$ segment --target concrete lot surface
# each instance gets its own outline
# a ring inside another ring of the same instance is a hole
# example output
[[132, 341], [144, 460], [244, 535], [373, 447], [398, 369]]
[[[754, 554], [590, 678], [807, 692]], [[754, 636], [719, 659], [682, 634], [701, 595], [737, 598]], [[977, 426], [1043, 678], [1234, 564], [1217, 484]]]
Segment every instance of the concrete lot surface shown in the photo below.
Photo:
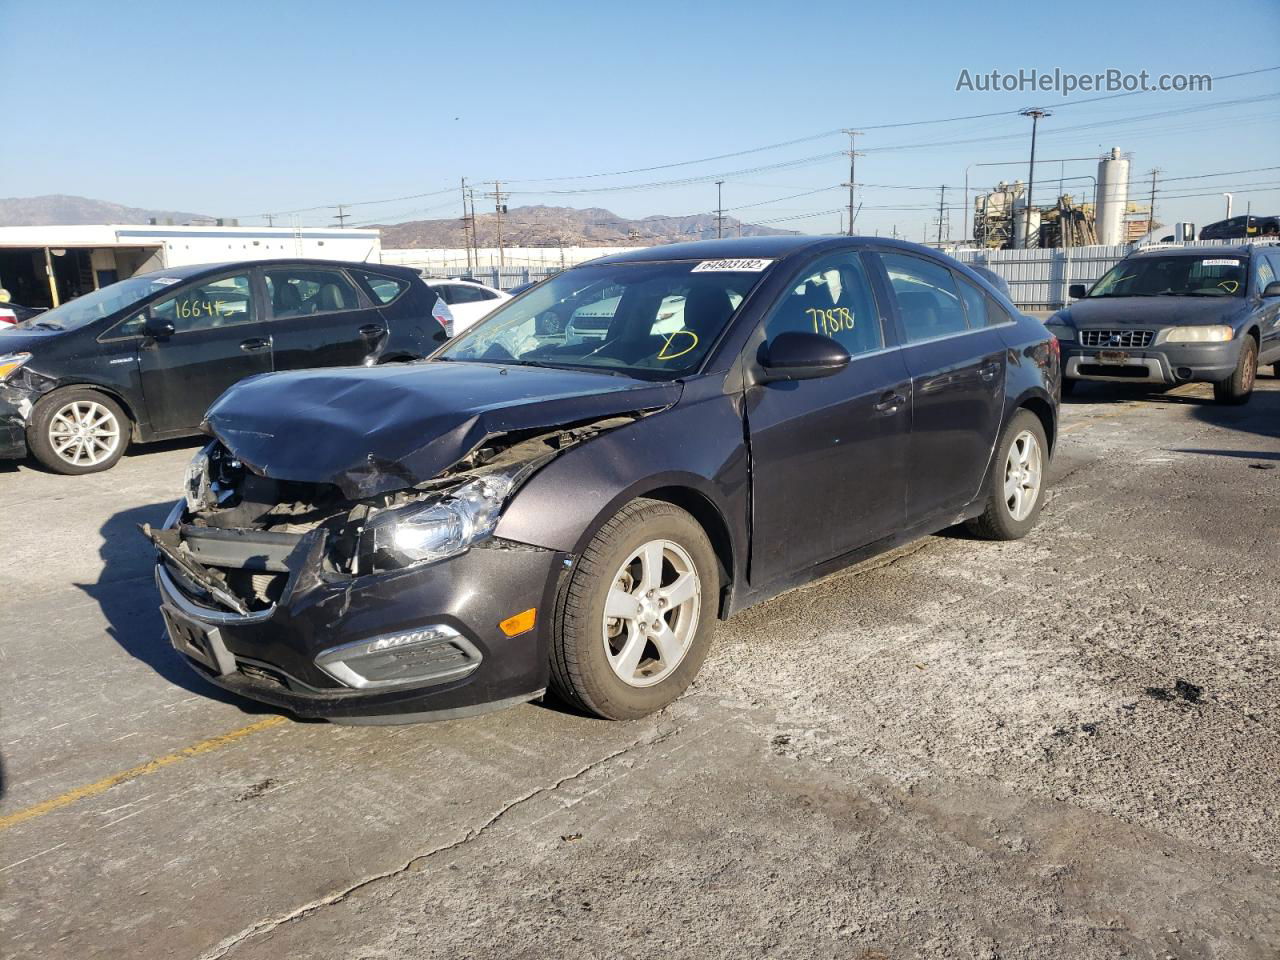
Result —
[[19, 958], [735, 957], [1272, 958], [1280, 955], [1280, 644], [1275, 587], [1280, 551], [1280, 382], [1264, 376], [1249, 407], [1215, 407], [1203, 386], [1162, 393], [1086, 385], [1065, 406], [1051, 499], [1035, 533], [1012, 545], [939, 535], [765, 604], [722, 625], [703, 674], [688, 695], [655, 718], [625, 725], [586, 719], [548, 702], [459, 722], [362, 729], [293, 721], [220, 693], [194, 676], [163, 641], [148, 550], [135, 525], [163, 520], [195, 443], [139, 449], [108, 474], [66, 479], [25, 466], [0, 465], [2, 737], [6, 784], [0, 815], [0, 956]]

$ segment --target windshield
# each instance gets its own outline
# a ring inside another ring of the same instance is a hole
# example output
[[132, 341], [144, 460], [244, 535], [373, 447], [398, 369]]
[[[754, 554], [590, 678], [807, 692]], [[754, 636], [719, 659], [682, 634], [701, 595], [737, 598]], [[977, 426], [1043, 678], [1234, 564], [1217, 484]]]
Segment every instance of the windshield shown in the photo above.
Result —
[[436, 359], [522, 364], [613, 371], [648, 379], [670, 379], [696, 368], [732, 318], [742, 300], [763, 275], [769, 261], [674, 261], [577, 267], [560, 274], [499, 309], [444, 348]]
[[1238, 256], [1159, 256], [1143, 257], [1122, 261], [1105, 274], [1089, 293], [1089, 297], [1186, 296], [1242, 297], [1245, 293], [1246, 259]]
[[179, 282], [180, 278], [150, 274], [120, 281], [79, 297], [58, 307], [32, 317], [19, 326], [31, 328], [76, 329], [128, 307], [150, 295]]

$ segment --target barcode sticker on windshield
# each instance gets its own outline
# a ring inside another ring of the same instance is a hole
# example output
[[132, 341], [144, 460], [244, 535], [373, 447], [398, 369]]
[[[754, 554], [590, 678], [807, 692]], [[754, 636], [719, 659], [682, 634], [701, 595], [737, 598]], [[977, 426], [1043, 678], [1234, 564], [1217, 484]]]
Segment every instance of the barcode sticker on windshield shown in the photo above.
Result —
[[696, 265], [691, 272], [761, 272], [772, 263], [772, 259], [753, 258], [745, 259], [727, 259], [703, 261]]
[[181, 278], [170, 278], [162, 277], [160, 278], [156, 278], [150, 281], [154, 285], [158, 285], [165, 286], [181, 282]]
[[1206, 259], [1201, 262], [1205, 266], [1240, 266], [1240, 259]]

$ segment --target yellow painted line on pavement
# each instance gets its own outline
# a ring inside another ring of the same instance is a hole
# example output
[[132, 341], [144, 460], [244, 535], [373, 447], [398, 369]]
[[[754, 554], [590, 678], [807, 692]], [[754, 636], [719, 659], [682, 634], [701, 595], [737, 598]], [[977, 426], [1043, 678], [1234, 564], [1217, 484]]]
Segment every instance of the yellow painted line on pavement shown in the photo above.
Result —
[[158, 757], [90, 784], [73, 789], [53, 798], [7, 815], [0, 818], [0, 831], [4, 830], [104, 792], [119, 784], [153, 773], [169, 765], [221, 749], [254, 734], [289, 722], [285, 716], [273, 715], [223, 735], [210, 738], [176, 752]]

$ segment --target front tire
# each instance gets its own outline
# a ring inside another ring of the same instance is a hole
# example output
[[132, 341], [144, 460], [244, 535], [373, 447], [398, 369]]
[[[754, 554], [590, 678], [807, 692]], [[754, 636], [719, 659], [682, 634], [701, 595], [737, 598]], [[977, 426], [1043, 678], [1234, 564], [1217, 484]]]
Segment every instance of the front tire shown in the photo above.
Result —
[[37, 403], [27, 430], [28, 447], [36, 460], [49, 470], [66, 475], [80, 475], [108, 470], [118, 462], [128, 446], [131, 424], [121, 407], [111, 398], [93, 389], [77, 388], [50, 394]]
[[1002, 433], [988, 483], [988, 501], [984, 513], [968, 523], [970, 531], [986, 539], [1010, 541], [1022, 538], [1035, 526], [1043, 506], [1048, 449], [1044, 428], [1039, 418], [1029, 410], [1020, 409], [1011, 419]]
[[685, 691], [698, 672], [708, 652], [714, 628], [719, 587], [718, 561], [705, 531], [689, 513], [666, 502], [638, 498], [625, 506], [601, 528], [580, 557], [561, 596], [551, 643], [551, 685], [566, 702], [606, 719], [625, 720], [640, 718], [668, 705]]
[[1076, 379], [1072, 378], [1063, 377], [1061, 381], [1061, 395], [1066, 396], [1071, 395], [1075, 389], [1078, 381]]
[[1232, 375], [1225, 380], [1214, 383], [1214, 395], [1217, 402], [1230, 405], [1241, 405], [1247, 403], [1251, 397], [1257, 373], [1258, 347], [1252, 336], [1245, 334], [1236, 368]]

